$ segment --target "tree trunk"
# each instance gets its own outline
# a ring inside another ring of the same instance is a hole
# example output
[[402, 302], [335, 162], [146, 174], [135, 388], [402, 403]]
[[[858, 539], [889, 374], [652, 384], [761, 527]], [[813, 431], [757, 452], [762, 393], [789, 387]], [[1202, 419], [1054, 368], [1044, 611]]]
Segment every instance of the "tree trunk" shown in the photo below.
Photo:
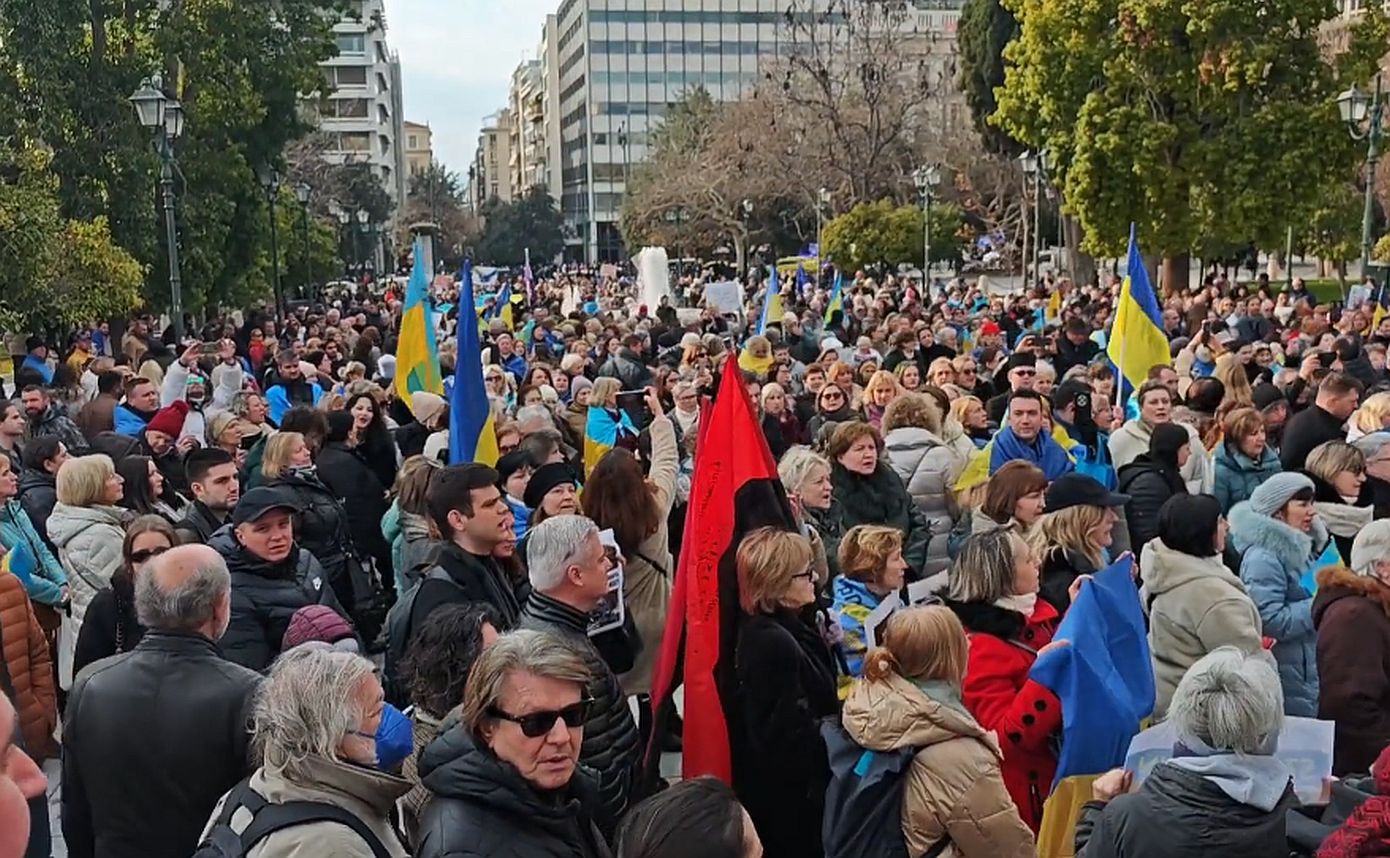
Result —
[[735, 252], [736, 278], [741, 278], [746, 275], [747, 269], [747, 237], [736, 232], [731, 234]]
[[1164, 256], [1160, 273], [1161, 293], [1166, 297], [1171, 295], [1177, 289], [1186, 287], [1189, 282], [1189, 266], [1190, 260], [1188, 254], [1183, 254]]
[[1080, 286], [1098, 284], [1096, 258], [1080, 249], [1084, 236], [1084, 232], [1078, 220], [1070, 215], [1064, 217], [1064, 234], [1073, 282]]

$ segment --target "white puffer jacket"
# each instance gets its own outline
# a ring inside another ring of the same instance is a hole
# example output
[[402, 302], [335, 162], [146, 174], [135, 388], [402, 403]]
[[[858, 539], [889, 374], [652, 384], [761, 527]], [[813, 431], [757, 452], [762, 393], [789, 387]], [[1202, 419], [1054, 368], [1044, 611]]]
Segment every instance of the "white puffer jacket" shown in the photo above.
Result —
[[923, 512], [932, 533], [923, 575], [930, 576], [946, 569], [950, 562], [947, 549], [948, 536], [955, 524], [949, 492], [967, 462], [938, 435], [924, 428], [902, 427], [889, 431], [885, 437], [885, 454], [888, 464], [900, 478], [917, 507]]

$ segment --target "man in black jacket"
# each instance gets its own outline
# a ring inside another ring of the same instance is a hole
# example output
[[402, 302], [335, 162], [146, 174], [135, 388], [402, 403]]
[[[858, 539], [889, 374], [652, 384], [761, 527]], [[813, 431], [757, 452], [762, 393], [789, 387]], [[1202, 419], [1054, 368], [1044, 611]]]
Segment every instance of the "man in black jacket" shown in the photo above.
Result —
[[172, 548], [152, 562], [136, 580], [135, 607], [148, 632], [134, 650], [96, 662], [79, 674], [69, 695], [64, 720], [62, 822], [68, 853], [75, 858], [186, 858], [195, 848], [217, 799], [248, 773], [249, 711], [260, 676], [223, 658], [218, 643], [231, 619], [231, 580], [224, 560], [208, 546], [188, 545]]
[[1099, 355], [1100, 347], [1091, 337], [1090, 327], [1082, 318], [1074, 317], [1067, 321], [1063, 336], [1057, 339], [1056, 355], [1053, 361], [1058, 376], [1063, 377], [1074, 366], [1087, 366]]
[[[552, 632], [569, 640], [584, 657], [591, 676], [585, 693], [592, 701], [585, 722], [579, 763], [598, 771], [601, 805], [596, 820], [604, 834], [611, 834], [629, 801], [641, 758], [637, 727], [616, 674], [587, 635], [591, 614], [603, 604], [609, 592], [609, 571], [612, 566], [593, 521], [581, 515], [561, 515], [545, 520], [527, 535], [527, 561], [532, 592], [521, 614], [520, 627]], [[626, 664], [617, 665], [620, 670], [630, 669], [636, 653], [628, 645]], [[620, 626], [611, 631], [622, 637], [624, 630]]]
[[188, 508], [183, 519], [175, 527], [182, 542], [206, 544], [217, 530], [226, 524], [240, 497], [240, 483], [235, 462], [230, 454], [220, 448], [200, 448], [189, 453], [185, 460], [185, 471], [195, 500]]
[[642, 389], [651, 382], [652, 376], [651, 370], [642, 359], [641, 352], [643, 341], [641, 337], [635, 334], [630, 334], [623, 339], [621, 348], [604, 362], [599, 369], [597, 375], [601, 377], [613, 377], [618, 379], [626, 391]]
[[1318, 446], [1330, 440], [1344, 440], [1346, 436], [1345, 422], [1357, 408], [1363, 387], [1359, 381], [1349, 375], [1333, 372], [1319, 383], [1314, 404], [1295, 414], [1285, 427], [1280, 455], [1282, 467], [1288, 471], [1301, 469], [1309, 453]]

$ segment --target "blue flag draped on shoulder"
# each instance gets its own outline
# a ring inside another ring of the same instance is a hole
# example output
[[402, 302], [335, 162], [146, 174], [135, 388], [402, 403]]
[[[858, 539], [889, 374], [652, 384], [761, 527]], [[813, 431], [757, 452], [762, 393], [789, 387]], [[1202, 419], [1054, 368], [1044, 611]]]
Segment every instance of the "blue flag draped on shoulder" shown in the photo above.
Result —
[[1121, 389], [1127, 381], [1130, 391], [1139, 388], [1148, 377], [1149, 370], [1156, 365], [1172, 365], [1170, 343], [1164, 332], [1159, 304], [1138, 247], [1135, 226], [1131, 224], [1126, 275], [1124, 279], [1108, 344], [1107, 353], [1122, 379]]
[[422, 239], [417, 238], [414, 249], [414, 262], [405, 297], [396, 354], [397, 366], [394, 385], [398, 398], [409, 404], [411, 394], [418, 391], [443, 394], [443, 386], [428, 298], [429, 273], [425, 269], [425, 256]]
[[760, 335], [765, 333], [767, 325], [772, 321], [780, 322], [784, 314], [777, 269], [774, 263], [771, 269], [771, 273], [766, 292], [762, 311], [753, 333]]
[[491, 408], [484, 386], [481, 358], [481, 348], [473, 297], [472, 262], [466, 259], [460, 279], [459, 316], [457, 327], [457, 352], [455, 377], [449, 399], [450, 413], [449, 464], [463, 464], [473, 462], [494, 466], [499, 456]]

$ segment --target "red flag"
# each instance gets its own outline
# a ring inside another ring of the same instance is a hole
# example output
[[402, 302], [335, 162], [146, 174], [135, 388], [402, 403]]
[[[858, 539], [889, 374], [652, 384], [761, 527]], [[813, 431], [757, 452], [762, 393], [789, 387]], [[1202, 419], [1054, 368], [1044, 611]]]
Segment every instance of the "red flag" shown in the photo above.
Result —
[[[739, 371], [730, 365], [724, 373], [714, 404], [701, 416], [694, 471], [682, 547], [673, 586], [671, 608], [653, 678], [653, 709], [659, 713], [673, 691], [683, 648], [684, 708], [683, 777], [710, 775], [732, 782], [729, 728], [724, 705], [733, 689], [732, 653], [738, 609], [737, 582], [733, 558], [742, 535], [756, 527], [772, 525], [792, 529], [795, 523], [777, 475], [776, 466]], [[658, 718], [649, 755], [659, 746], [662, 719]]]

